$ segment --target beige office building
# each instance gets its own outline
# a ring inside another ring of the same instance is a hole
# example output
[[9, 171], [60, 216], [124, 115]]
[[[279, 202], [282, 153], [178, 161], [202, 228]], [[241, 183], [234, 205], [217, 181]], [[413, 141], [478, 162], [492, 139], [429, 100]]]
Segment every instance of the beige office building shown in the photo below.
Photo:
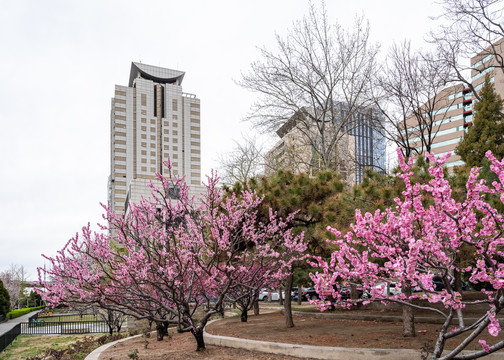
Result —
[[[347, 183], [351, 185], [362, 182], [365, 168], [373, 168], [378, 171], [385, 171], [386, 144], [385, 139], [372, 125], [378, 115], [372, 108], [368, 108], [364, 111], [348, 114], [347, 106], [339, 102], [335, 102], [340, 109], [342, 115], [327, 124], [325, 131], [325, 142], [336, 142], [330, 155], [332, 159], [331, 168], [339, 172]], [[270, 175], [280, 169], [290, 170], [294, 173], [307, 173], [312, 175], [320, 169], [320, 156], [315, 148], [322, 145], [322, 137], [314, 122], [308, 114], [315, 112], [311, 108], [302, 108], [280, 127], [276, 132], [280, 139], [266, 154], [266, 161], [265, 174]], [[344, 118], [348, 124], [346, 128], [338, 124]]]
[[184, 93], [181, 86], [185, 72], [138, 63], [132, 63], [128, 86], [116, 85], [111, 105], [111, 173], [109, 177], [109, 205], [118, 213], [125, 213], [129, 202], [138, 202], [141, 198], [150, 196], [149, 182], [155, 179], [155, 173], [166, 174], [166, 168], [163, 164], [169, 157], [171, 161], [173, 174], [183, 175], [193, 194], [201, 193], [201, 142], [200, 119], [200, 100], [193, 94]]
[[[440, 92], [437, 96], [438, 100], [434, 108], [435, 116], [432, 131], [435, 135], [432, 145], [432, 152], [438, 156], [450, 153], [452, 154], [445, 165], [448, 167], [463, 165], [463, 161], [454, 152], [459, 142], [472, 124], [473, 114], [473, 107], [477, 100], [473, 93], [473, 89], [477, 92], [482, 88], [484, 83], [486, 74], [490, 75], [490, 82], [494, 84], [495, 91], [504, 99], [504, 74], [498, 67], [493, 50], [490, 48], [482, 52], [471, 58], [470, 62], [471, 66], [471, 87], [458, 84], [449, 87]], [[418, 122], [413, 116], [407, 120], [408, 122], [408, 131], [410, 134], [412, 142], [411, 147], [421, 150], [420, 134], [417, 127]], [[504, 38], [497, 41], [494, 45], [494, 52], [504, 55]]]

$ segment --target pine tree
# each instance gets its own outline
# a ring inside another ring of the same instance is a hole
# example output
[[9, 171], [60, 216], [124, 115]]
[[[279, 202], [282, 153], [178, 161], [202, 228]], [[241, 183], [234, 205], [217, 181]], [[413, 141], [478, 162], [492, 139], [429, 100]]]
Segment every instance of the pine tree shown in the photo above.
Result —
[[5, 315], [9, 312], [10, 308], [10, 297], [8, 292], [5, 288], [3, 284], [2, 280], [0, 280], [0, 316]]
[[494, 91], [494, 87], [490, 80], [489, 76], [487, 73], [484, 85], [480, 93], [480, 100], [474, 105], [475, 114], [473, 118], [473, 123], [464, 138], [458, 145], [455, 151], [469, 167], [480, 167], [484, 164], [485, 154], [489, 149], [499, 159], [504, 158], [504, 125], [502, 111], [503, 102], [500, 96]]

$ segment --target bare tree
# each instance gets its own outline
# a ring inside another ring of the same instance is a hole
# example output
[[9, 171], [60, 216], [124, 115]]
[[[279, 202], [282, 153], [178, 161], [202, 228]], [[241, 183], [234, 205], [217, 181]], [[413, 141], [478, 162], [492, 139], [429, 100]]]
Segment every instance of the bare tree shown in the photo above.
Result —
[[471, 71], [485, 71], [487, 66], [479, 67], [474, 64], [468, 64], [467, 58], [476, 54], [481, 54], [481, 60], [492, 60], [490, 64], [498, 71], [504, 72], [503, 46], [504, 28], [502, 22], [502, 18], [504, 7], [502, 0], [439, 0], [438, 3], [444, 7], [444, 13], [435, 19], [441, 19], [442, 23], [437, 30], [430, 33], [429, 41], [436, 44], [440, 55], [438, 59], [451, 68], [453, 80], [460, 81], [472, 90], [474, 95], [479, 99], [479, 95], [474, 90], [471, 77]]
[[261, 175], [264, 169], [264, 163], [263, 146], [257, 142], [256, 138], [244, 136], [241, 141], [235, 141], [235, 147], [231, 152], [219, 157], [221, 181], [227, 185], [232, 185], [237, 182], [245, 183], [252, 178]]
[[[252, 107], [248, 119], [260, 130], [267, 133], [275, 131], [289, 131], [293, 129], [299, 134], [297, 140], [314, 154], [309, 157], [310, 166], [335, 169], [342, 164], [343, 154], [349, 144], [341, 145], [354, 125], [354, 115], [360, 112], [370, 104], [368, 93], [371, 77], [375, 75], [376, 57], [379, 47], [369, 42], [369, 24], [361, 17], [356, 19], [352, 30], [345, 30], [338, 24], [330, 25], [324, 4], [319, 11], [312, 3], [308, 15], [296, 23], [285, 38], [276, 35], [278, 50], [261, 49], [262, 60], [251, 63], [251, 70], [244, 74], [239, 84], [243, 87], [259, 94], [259, 98]], [[350, 163], [345, 159], [343, 165]]]
[[26, 286], [27, 277], [27, 273], [23, 266], [24, 265], [17, 265], [11, 264], [9, 269], [0, 272], [0, 279], [4, 283], [4, 287], [6, 288], [10, 295], [11, 307], [15, 307]]
[[431, 150], [436, 135], [447, 118], [447, 114], [450, 110], [455, 100], [450, 100], [449, 93], [454, 90], [450, 88], [446, 88], [450, 77], [450, 68], [444, 63], [436, 60], [436, 55], [428, 52], [412, 51], [410, 42], [406, 41], [398, 45], [394, 44], [389, 53], [381, 75], [377, 76], [374, 91], [375, 107], [379, 109], [383, 116], [376, 125], [387, 139], [393, 142], [402, 149], [404, 156], [409, 156]]

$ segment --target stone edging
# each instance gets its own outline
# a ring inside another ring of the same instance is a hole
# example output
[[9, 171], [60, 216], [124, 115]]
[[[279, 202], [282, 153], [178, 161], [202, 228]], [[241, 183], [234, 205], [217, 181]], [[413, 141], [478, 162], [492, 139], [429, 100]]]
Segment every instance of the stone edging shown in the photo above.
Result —
[[103, 351], [104, 351], [110, 347], [118, 343], [132, 339], [143, 335], [141, 334], [137, 335], [136, 335], [117, 340], [103, 345], [99, 347], [89, 354], [88, 354], [84, 360], [98, 360], [99, 357]]
[[[221, 336], [209, 334], [205, 328], [204, 335], [206, 344], [243, 349], [296, 357], [318, 359], [345, 360], [360, 360], [364, 359], [393, 360], [403, 360], [409, 358], [418, 358], [420, 351], [412, 350], [380, 349], [372, 349], [350, 348], [318, 346], [278, 343], [244, 339]], [[212, 320], [208, 325], [215, 321], [220, 320]]]
[[[211, 345], [230, 347], [288, 356], [304, 358], [331, 360], [360, 360], [365, 359], [388, 360], [392, 360], [419, 359], [422, 351], [409, 349], [375, 349], [353, 348], [317, 346], [279, 343], [228, 337], [209, 334], [205, 327], [204, 334], [205, 343]], [[504, 359], [504, 353], [494, 353], [484, 357], [490, 360]], [[473, 351], [462, 351], [461, 354], [469, 354]], [[219, 319], [208, 322], [208, 325], [214, 322], [223, 319]], [[307, 314], [303, 312], [296, 312], [302, 315]]]

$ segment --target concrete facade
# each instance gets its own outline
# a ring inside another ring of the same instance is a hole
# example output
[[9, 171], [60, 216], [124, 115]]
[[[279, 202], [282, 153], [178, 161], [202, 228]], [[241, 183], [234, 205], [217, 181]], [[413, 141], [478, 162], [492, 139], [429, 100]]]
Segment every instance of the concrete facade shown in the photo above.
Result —
[[[446, 163], [447, 168], [464, 164], [459, 155], [455, 155], [454, 151], [460, 141], [472, 123], [473, 117], [473, 106], [477, 101], [473, 91], [478, 92], [482, 87], [487, 73], [489, 74], [491, 83], [493, 83], [496, 92], [504, 99], [504, 75], [502, 71], [498, 69], [497, 62], [494, 55], [494, 52], [500, 55], [504, 55], [504, 37], [493, 45], [493, 49], [489, 48], [481, 52], [470, 59], [471, 69], [471, 86], [466, 86], [463, 84], [458, 84], [448, 87], [436, 95], [437, 100], [433, 109], [435, 113], [433, 131], [436, 135], [433, 141], [431, 152], [439, 156], [449, 153], [452, 154]], [[418, 121], [412, 116], [407, 119], [408, 127], [408, 131], [413, 141], [412, 147], [421, 150], [421, 143], [420, 139], [421, 135], [416, 127]]]
[[[334, 159], [332, 169], [338, 171], [349, 185], [362, 182], [364, 169], [371, 167], [385, 172], [386, 147], [385, 138], [378, 132], [374, 130], [373, 123], [376, 119], [377, 113], [370, 108], [355, 114], [346, 114], [346, 107], [340, 103], [334, 103], [340, 108], [341, 116], [329, 123], [325, 131], [325, 137], [327, 142], [335, 141], [335, 148], [330, 156]], [[307, 108], [303, 108], [291, 117], [276, 133], [281, 138], [266, 155], [266, 165], [265, 174], [269, 175], [280, 169], [287, 169], [295, 173], [305, 172], [311, 174], [315, 173], [319, 167], [316, 148], [321, 141], [321, 136], [315, 125], [315, 119], [312, 124], [308, 119], [313, 110]], [[338, 124], [343, 120], [346, 124]]]
[[128, 86], [116, 85], [114, 96], [111, 102], [111, 172], [109, 178], [109, 205], [119, 214], [124, 213], [127, 207], [127, 200], [139, 200], [142, 196], [146, 197], [150, 196], [149, 181], [155, 179], [155, 173], [165, 174], [167, 168], [162, 164], [170, 158], [173, 174], [186, 176], [186, 181], [193, 193], [198, 193], [202, 190], [201, 183], [201, 152], [200, 101], [195, 95], [183, 93], [181, 85], [185, 72], [138, 63], [132, 63]]

